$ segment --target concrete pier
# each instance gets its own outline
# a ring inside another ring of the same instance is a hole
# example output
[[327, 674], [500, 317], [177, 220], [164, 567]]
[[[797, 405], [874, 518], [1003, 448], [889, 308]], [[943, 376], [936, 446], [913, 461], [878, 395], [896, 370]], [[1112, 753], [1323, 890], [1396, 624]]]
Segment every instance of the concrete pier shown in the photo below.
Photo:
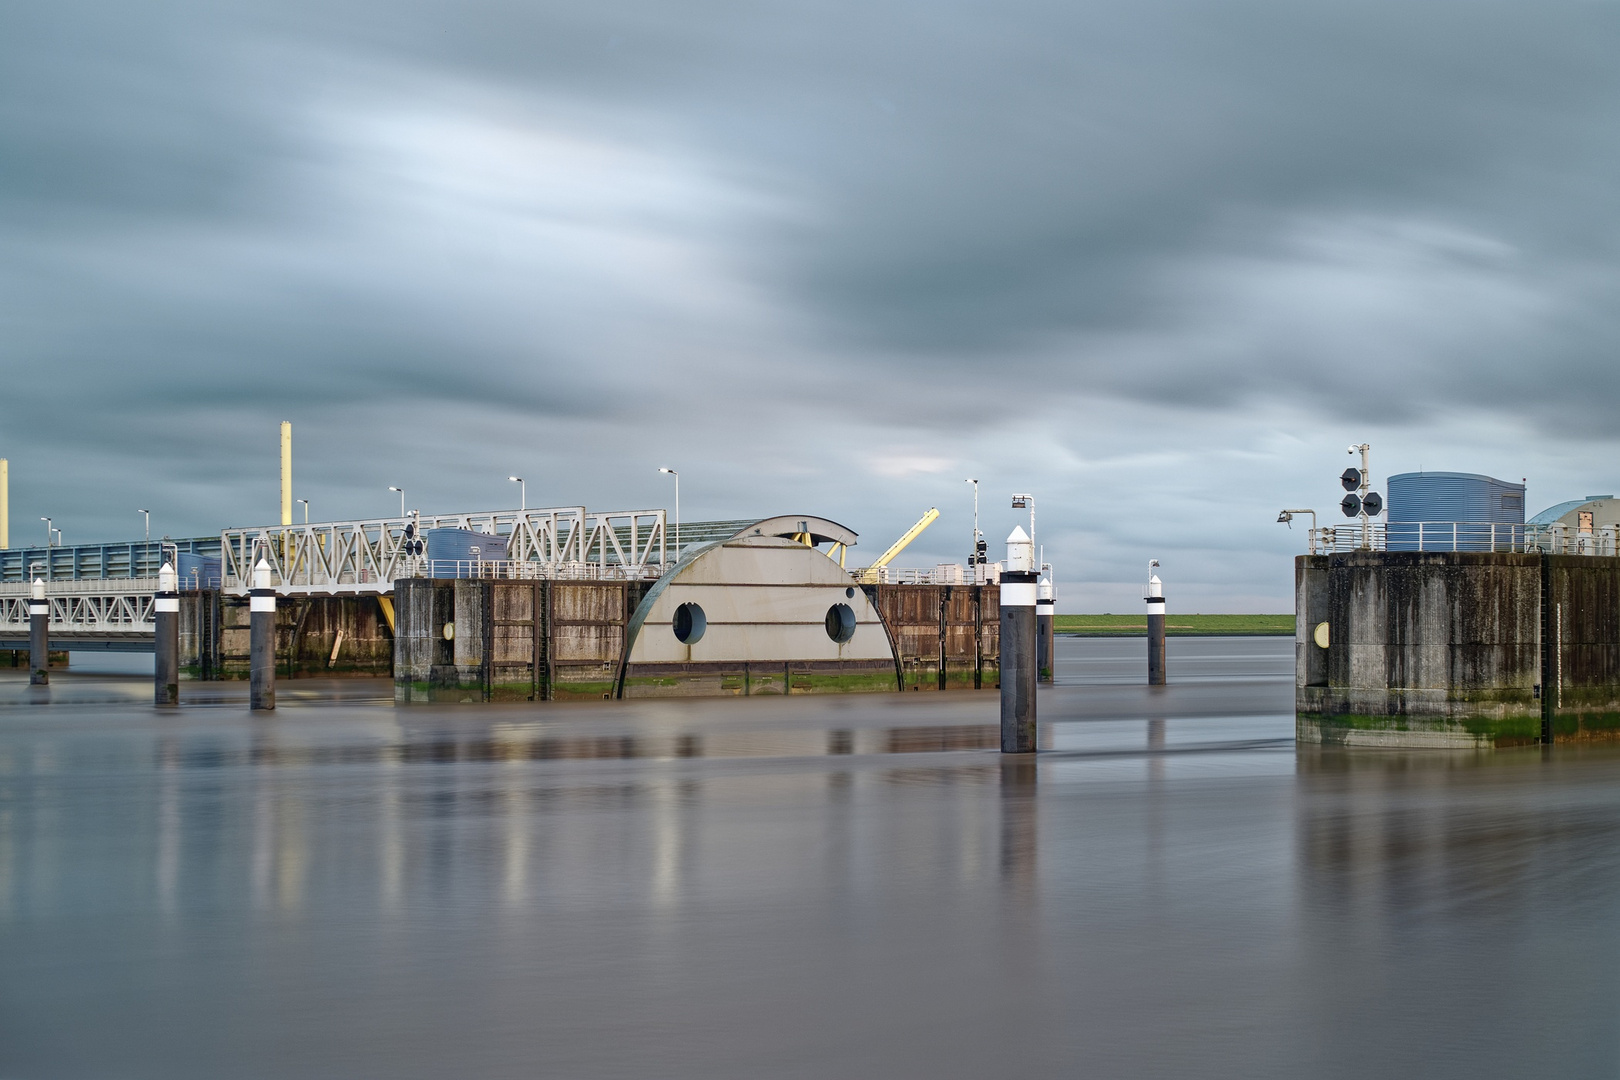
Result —
[[1003, 753], [1034, 753], [1038, 744], [1036, 701], [1038, 675], [1036, 607], [1038, 575], [1035, 570], [1032, 543], [1020, 526], [1009, 536], [1007, 568], [1000, 578], [1001, 717], [1001, 749]]
[[1529, 553], [1356, 551], [1296, 560], [1296, 724], [1299, 741], [1360, 745], [1486, 747], [1541, 742], [1620, 739], [1620, 558]]
[[1147, 611], [1148, 657], [1148, 684], [1156, 686], [1165, 685], [1166, 679], [1165, 625], [1166, 603], [1160, 578], [1150, 572], [1146, 601]]
[[154, 596], [154, 704], [158, 706], [178, 706], [180, 607], [176, 571], [171, 563], [165, 562], [159, 571], [157, 591]]
[[1055, 593], [1053, 583], [1050, 578], [1043, 578], [1038, 585], [1036, 606], [1037, 612], [1037, 653], [1039, 660], [1039, 681], [1050, 683], [1054, 681], [1055, 655]]
[[275, 706], [276, 651], [276, 594], [271, 585], [271, 568], [262, 557], [255, 566], [253, 584], [250, 594], [250, 708], [254, 710], [273, 710]]
[[30, 685], [46, 685], [49, 681], [49, 603], [47, 599], [43, 580], [36, 578], [32, 583], [29, 611], [30, 617]]

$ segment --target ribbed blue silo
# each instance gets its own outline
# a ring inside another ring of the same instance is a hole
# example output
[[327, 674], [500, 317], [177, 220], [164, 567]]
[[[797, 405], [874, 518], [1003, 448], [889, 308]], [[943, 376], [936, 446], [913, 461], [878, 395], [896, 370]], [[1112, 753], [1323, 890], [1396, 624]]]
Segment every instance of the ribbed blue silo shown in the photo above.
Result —
[[1388, 478], [1387, 547], [1391, 550], [1417, 550], [1419, 546], [1419, 523], [1424, 523], [1423, 546], [1428, 548], [1451, 547], [1449, 530], [1428, 528], [1428, 523], [1457, 526], [1457, 550], [1490, 550], [1491, 542], [1489, 524], [1523, 524], [1525, 486], [1478, 474], [1451, 472], [1417, 472], [1392, 475]]

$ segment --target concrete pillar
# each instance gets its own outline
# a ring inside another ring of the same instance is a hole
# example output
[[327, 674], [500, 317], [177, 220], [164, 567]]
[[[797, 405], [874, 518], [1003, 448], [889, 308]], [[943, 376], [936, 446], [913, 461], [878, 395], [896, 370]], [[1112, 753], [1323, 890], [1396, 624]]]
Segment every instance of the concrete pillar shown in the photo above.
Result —
[[250, 709], [255, 710], [273, 710], [275, 706], [275, 662], [276, 593], [271, 586], [272, 575], [270, 565], [261, 557], [255, 567], [253, 575], [253, 586], [250, 592]]
[[177, 574], [172, 564], [166, 561], [159, 570], [157, 591], [154, 596], [155, 661], [154, 668], [154, 703], [158, 706], [175, 706], [179, 704], [178, 691], [179, 667], [179, 626], [180, 618]]
[[1160, 577], [1150, 572], [1147, 598], [1148, 660], [1148, 685], [1166, 685], [1165, 623], [1166, 606]]
[[37, 578], [32, 582], [30, 604], [30, 685], [48, 685], [49, 621], [49, 603], [46, 597], [44, 581]]
[[1038, 679], [1036, 605], [1038, 576], [1034, 567], [1033, 546], [1027, 534], [1018, 526], [1008, 538], [1008, 563], [1000, 577], [1001, 749], [1003, 753], [1034, 753], [1037, 747], [1036, 691]]
[[1036, 606], [1037, 610], [1037, 633], [1040, 681], [1050, 683], [1054, 681], [1055, 659], [1055, 597], [1053, 584], [1050, 578], [1043, 578], [1038, 585]]

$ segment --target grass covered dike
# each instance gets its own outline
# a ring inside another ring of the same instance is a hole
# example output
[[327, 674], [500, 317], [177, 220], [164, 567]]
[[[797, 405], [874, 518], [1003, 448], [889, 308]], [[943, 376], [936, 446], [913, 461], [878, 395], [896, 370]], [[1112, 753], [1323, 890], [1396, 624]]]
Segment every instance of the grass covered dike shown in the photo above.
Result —
[[[1166, 636], [1295, 636], [1295, 616], [1291, 614], [1173, 614], [1166, 617]], [[1055, 615], [1055, 632], [1083, 636], [1147, 636], [1146, 614], [1132, 615], [1092, 614], [1074, 615]]]

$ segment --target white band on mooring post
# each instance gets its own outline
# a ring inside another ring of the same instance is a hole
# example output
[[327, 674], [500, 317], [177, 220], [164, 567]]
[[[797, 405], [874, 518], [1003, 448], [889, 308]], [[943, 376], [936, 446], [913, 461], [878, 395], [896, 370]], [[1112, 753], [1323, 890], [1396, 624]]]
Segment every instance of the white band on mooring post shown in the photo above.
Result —
[[1000, 605], [1004, 607], [1035, 607], [1037, 600], [1037, 584], [1033, 582], [1009, 582], [1004, 579], [1000, 586]]
[[276, 597], [272, 595], [265, 596], [257, 595], [252, 595], [250, 599], [250, 612], [265, 612], [274, 613], [276, 609]]
[[30, 616], [37, 615], [49, 615], [49, 604], [31, 600], [29, 609]]
[[1165, 614], [1165, 599], [1161, 597], [1149, 597], [1147, 600], [1147, 612], [1150, 616], [1156, 614], [1161, 615]]
[[156, 596], [154, 603], [154, 611], [161, 613], [179, 613], [179, 601], [178, 597], [172, 597]]

